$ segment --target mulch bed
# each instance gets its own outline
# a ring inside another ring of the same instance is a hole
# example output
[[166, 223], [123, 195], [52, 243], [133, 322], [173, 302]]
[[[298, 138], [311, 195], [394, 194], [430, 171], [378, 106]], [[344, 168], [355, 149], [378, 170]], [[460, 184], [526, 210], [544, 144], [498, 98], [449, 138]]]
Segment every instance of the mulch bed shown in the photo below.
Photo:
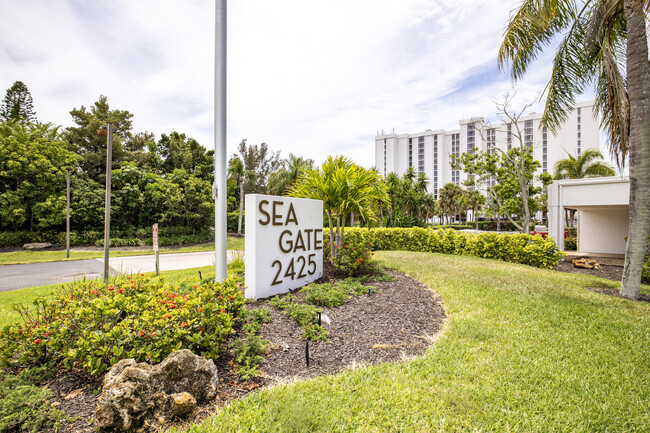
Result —
[[[229, 352], [224, 354], [217, 362], [220, 384], [219, 393], [216, 400], [207, 405], [196, 409], [189, 420], [184, 422], [184, 426], [198, 421], [234, 399], [241, 398], [253, 391], [273, 385], [328, 374], [334, 374], [356, 366], [400, 361], [424, 353], [442, 327], [446, 319], [441, 298], [423, 284], [399, 272], [389, 271], [393, 281], [367, 283], [379, 291], [370, 295], [359, 296], [338, 307], [322, 309], [332, 322], [324, 325], [328, 332], [329, 342], [309, 342], [310, 364], [307, 368], [305, 356], [305, 341], [301, 336], [303, 330], [283, 313], [274, 309], [266, 299], [248, 305], [249, 309], [267, 307], [271, 312], [272, 322], [262, 325], [260, 337], [272, 341], [272, 347], [260, 367], [263, 375], [247, 382], [241, 382], [236, 375], [236, 366]], [[91, 421], [98, 396], [97, 390], [103, 380], [68, 370], [49, 381], [48, 386], [52, 391], [51, 403], [71, 416], [80, 417], [77, 421], [62, 428], [58, 432], [95, 432]], [[325, 262], [324, 267], [324, 277], [318, 282], [334, 282], [347, 277]], [[296, 301], [300, 301], [303, 295], [297, 293]]]
[[621, 281], [623, 270], [623, 266], [600, 264], [601, 269], [588, 269], [575, 267], [569, 259], [565, 261], [561, 262], [553, 269], [561, 272], [574, 273], [579, 273], [601, 277], [617, 281]]
[[[580, 273], [604, 278], [619, 282], [621, 281], [623, 272], [623, 266], [600, 264], [600, 269], [590, 269], [575, 267], [572, 262], [567, 260], [568, 261], [561, 262], [553, 269], [557, 271], [569, 273]], [[588, 290], [610, 296], [621, 297], [619, 288], [603, 287], [591, 287], [586, 289]], [[643, 302], [650, 302], [650, 296], [641, 293], [636, 301]]]

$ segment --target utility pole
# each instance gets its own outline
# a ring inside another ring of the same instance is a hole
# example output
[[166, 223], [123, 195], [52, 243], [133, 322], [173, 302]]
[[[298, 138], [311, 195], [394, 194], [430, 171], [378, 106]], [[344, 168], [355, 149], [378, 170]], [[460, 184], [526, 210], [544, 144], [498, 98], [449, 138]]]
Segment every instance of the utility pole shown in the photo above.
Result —
[[109, 276], [109, 257], [110, 235], [110, 216], [111, 194], [111, 180], [112, 158], [112, 135], [113, 129], [112, 124], [109, 124], [101, 127], [101, 130], [107, 130], [106, 175], [106, 183], [105, 206], [105, 218], [104, 241], [104, 282], [107, 283]]
[[66, 169], [66, 258], [70, 259], [70, 169], [68, 166]]
[[227, 277], [227, 248], [226, 197], [227, 193], [226, 178], [226, 96], [227, 30], [227, 0], [216, 0], [215, 11], [215, 87], [214, 91], [215, 105], [215, 150], [214, 154], [215, 170], [213, 194], [215, 199], [215, 282], [221, 281]]

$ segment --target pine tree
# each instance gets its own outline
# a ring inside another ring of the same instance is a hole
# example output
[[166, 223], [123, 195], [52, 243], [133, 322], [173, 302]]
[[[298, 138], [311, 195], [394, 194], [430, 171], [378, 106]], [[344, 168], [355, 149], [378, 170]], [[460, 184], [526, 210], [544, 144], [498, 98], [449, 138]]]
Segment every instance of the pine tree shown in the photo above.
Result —
[[36, 121], [36, 116], [33, 107], [33, 102], [32, 97], [26, 85], [21, 81], [16, 81], [8, 90], [0, 108], [0, 118], [6, 121], [18, 120], [22, 124], [31, 123]]

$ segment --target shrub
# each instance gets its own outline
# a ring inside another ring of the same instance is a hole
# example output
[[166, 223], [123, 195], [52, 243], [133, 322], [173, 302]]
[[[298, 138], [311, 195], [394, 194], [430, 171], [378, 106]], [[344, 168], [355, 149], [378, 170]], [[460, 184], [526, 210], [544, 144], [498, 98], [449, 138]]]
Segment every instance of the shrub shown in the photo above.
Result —
[[237, 338], [230, 346], [233, 351], [238, 368], [237, 373], [241, 380], [247, 380], [257, 375], [259, 371], [258, 366], [261, 362], [266, 351], [271, 342], [260, 338], [257, 334], [261, 327], [261, 323], [265, 323], [271, 321], [269, 309], [265, 308], [250, 310], [243, 307], [237, 320], [242, 323], [245, 336]]
[[25, 369], [16, 375], [6, 372], [0, 372], [0, 432], [28, 431], [35, 432], [52, 427], [56, 430], [60, 427], [61, 422], [71, 420], [64, 413], [49, 405], [48, 399], [51, 395], [51, 391], [46, 387], [41, 388], [42, 382], [53, 374], [53, 370], [51, 364], [29, 369]]
[[337, 285], [327, 283], [325, 284], [311, 284], [302, 289], [301, 292], [305, 293], [304, 302], [310, 304], [319, 306], [332, 307], [340, 305], [349, 300], [350, 299], [349, 292]]
[[368, 265], [373, 254], [371, 250], [372, 245], [353, 238], [350, 240], [346, 239], [342, 247], [339, 247], [337, 254], [333, 262], [334, 266], [346, 272], [351, 276], [362, 272]]
[[315, 323], [310, 323], [304, 327], [305, 330], [301, 336], [303, 338], [307, 339], [311, 341], [316, 341], [327, 342], [328, 338], [327, 330], [321, 326]]
[[572, 236], [569, 236], [564, 239], [564, 249], [573, 251], [577, 250], [577, 241], [576, 237]]
[[4, 248], [9, 247], [23, 245], [23, 237], [21, 232], [0, 232], [0, 248]]
[[442, 229], [467, 230], [465, 229], [475, 229], [475, 225], [465, 224], [453, 224], [450, 228], [449, 224], [430, 224], [429, 227], [435, 230]]
[[268, 340], [264, 340], [254, 333], [248, 333], [245, 337], [236, 339], [230, 346], [235, 356], [235, 361], [238, 366], [237, 373], [241, 380], [246, 381], [255, 376], [259, 373], [258, 366], [263, 360], [263, 355], [266, 353], [269, 342]]
[[83, 280], [60, 287], [53, 300], [37, 298], [32, 307], [19, 306], [22, 322], [4, 327], [0, 334], [0, 360], [3, 365], [31, 365], [49, 361], [58, 362], [69, 368], [81, 368], [92, 374], [101, 374], [121, 359], [133, 357], [137, 361], [160, 362], [174, 350], [187, 349], [209, 358], [216, 358], [225, 338], [233, 331], [233, 321], [245, 303], [238, 284], [228, 279], [221, 283], [205, 281], [185, 293], [179, 292], [178, 287], [163, 283], [163, 279], [143, 275], [139, 277], [126, 277], [107, 285], [95, 280]]
[[[227, 232], [232, 233], [237, 233], [239, 218], [239, 211], [227, 213]], [[242, 212], [242, 234], [245, 233], [245, 212]]]
[[[404, 229], [400, 228], [387, 228], [365, 229], [350, 228], [345, 230], [345, 242], [355, 244], [361, 242], [371, 245], [374, 250], [396, 250], [430, 252], [461, 255], [468, 255], [530, 265], [543, 268], [553, 268], [565, 254], [557, 248], [553, 239], [543, 239], [541, 235], [482, 233], [477, 234], [460, 232], [453, 230], [437, 230], [417, 228]], [[329, 233], [324, 231], [324, 244], [329, 243]]]

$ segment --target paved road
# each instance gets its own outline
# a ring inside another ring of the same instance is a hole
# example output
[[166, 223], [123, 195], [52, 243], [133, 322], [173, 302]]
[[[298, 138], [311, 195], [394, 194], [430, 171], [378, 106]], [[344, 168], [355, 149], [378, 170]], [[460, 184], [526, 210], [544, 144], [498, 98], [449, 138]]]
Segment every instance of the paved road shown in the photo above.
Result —
[[7, 265], [0, 265], [0, 291], [5, 291], [28, 287], [54, 284], [78, 280], [84, 277], [89, 278], [103, 277], [104, 265], [102, 261], [94, 260], [82, 260], [59, 262]]
[[[197, 267], [214, 266], [214, 251], [206, 252], [183, 253], [175, 254], [159, 254], [160, 271], [177, 270]], [[127, 274], [145, 272], [155, 272], [155, 255], [148, 255], [146, 256], [135, 256], [111, 258], [109, 263], [111, 267], [118, 272]], [[228, 253], [229, 261], [238, 252], [230, 250]], [[102, 263], [104, 259], [99, 259]]]
[[[84, 260], [12, 265], [0, 265], [0, 292], [22, 288], [68, 282], [84, 278], [99, 278], [103, 277], [104, 264], [102, 259]], [[164, 271], [206, 266], [212, 266], [214, 262], [214, 252], [199, 252], [195, 253], [160, 254], [160, 270]], [[128, 274], [155, 271], [155, 255], [145, 256], [119, 257], [110, 259], [111, 274], [121, 273]], [[235, 255], [238, 251], [228, 251], [229, 260]]]

